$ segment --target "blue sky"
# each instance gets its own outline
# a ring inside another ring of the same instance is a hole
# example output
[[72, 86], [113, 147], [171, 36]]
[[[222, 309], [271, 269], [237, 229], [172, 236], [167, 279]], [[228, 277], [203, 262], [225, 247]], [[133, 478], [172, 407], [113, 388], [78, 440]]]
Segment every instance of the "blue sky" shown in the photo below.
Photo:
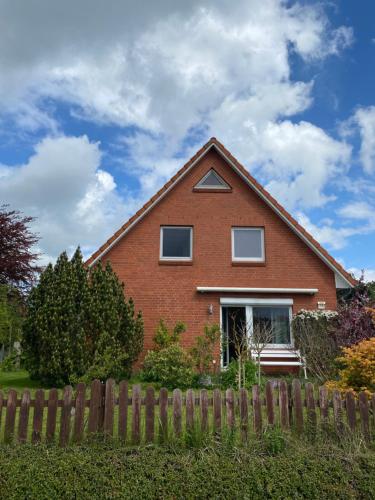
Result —
[[100, 245], [162, 185], [211, 136], [216, 136], [339, 261], [357, 275], [364, 268], [368, 279], [375, 279], [375, 91], [375, 3], [371, 0], [326, 2], [266, 0], [240, 0], [234, 4], [228, 0], [183, 2], [164, 0], [154, 4], [115, 0], [89, 0], [57, 2], [30, 0], [20, 9], [15, 1], [0, 0], [0, 200], [38, 218], [33, 226], [39, 233], [43, 263], [55, 258], [64, 248], [71, 252], [79, 243], [87, 255]]

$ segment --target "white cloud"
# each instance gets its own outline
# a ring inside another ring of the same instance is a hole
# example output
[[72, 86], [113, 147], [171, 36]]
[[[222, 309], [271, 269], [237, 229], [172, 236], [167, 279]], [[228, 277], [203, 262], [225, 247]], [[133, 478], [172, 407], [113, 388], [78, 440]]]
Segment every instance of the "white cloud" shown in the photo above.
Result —
[[2, 174], [0, 186], [0, 198], [13, 207], [22, 210], [26, 213], [38, 217], [33, 228], [41, 234], [40, 248], [49, 256], [56, 257], [63, 249], [72, 250], [71, 246], [79, 244], [89, 251], [113, 231], [128, 214], [121, 199], [116, 192], [116, 186], [112, 176], [101, 168], [101, 155], [98, 143], [91, 143], [86, 136], [78, 137], [62, 137], [46, 138], [35, 147], [35, 151], [26, 164], [16, 167], [2, 166]]
[[353, 219], [364, 220], [368, 219], [370, 221], [375, 218], [375, 208], [368, 203], [364, 201], [355, 201], [357, 202], [352, 202], [341, 208], [337, 212], [339, 216], [349, 219]]
[[361, 138], [360, 157], [365, 173], [370, 174], [375, 172], [375, 106], [371, 106], [366, 108], [359, 108], [354, 115], [353, 120], [359, 128]]

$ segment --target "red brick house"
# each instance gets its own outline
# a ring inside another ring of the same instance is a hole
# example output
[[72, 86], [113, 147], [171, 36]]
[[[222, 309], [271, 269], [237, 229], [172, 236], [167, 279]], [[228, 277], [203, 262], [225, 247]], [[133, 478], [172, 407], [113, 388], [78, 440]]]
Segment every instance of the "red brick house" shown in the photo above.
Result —
[[[127, 295], [133, 297], [137, 309], [142, 309], [145, 326], [145, 351], [153, 347], [153, 338], [158, 322], [162, 318], [172, 327], [177, 320], [186, 322], [187, 330], [182, 339], [182, 344], [187, 347], [192, 345], [196, 336], [203, 334], [204, 324], [220, 323], [224, 338], [230, 337], [234, 322], [245, 321], [250, 325], [264, 323], [272, 325], [274, 338], [262, 355], [262, 362], [268, 371], [298, 367], [299, 361], [293, 353], [293, 334], [290, 327], [291, 315], [301, 309], [336, 309], [336, 289], [352, 287], [355, 283], [353, 277], [321, 247], [216, 139], [212, 138], [188, 163], [96, 252], [90, 257], [88, 264], [93, 265], [100, 259], [110, 261], [119, 278], [125, 283]], [[218, 362], [225, 366], [234, 355], [229, 342], [224, 341], [222, 350], [217, 350]]]

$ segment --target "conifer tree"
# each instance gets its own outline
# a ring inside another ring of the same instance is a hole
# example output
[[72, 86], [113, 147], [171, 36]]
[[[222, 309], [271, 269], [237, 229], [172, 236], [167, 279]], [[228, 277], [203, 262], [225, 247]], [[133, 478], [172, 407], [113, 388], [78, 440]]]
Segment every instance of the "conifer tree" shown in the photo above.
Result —
[[65, 252], [61, 254], [54, 266], [49, 265], [42, 274], [39, 283], [31, 292], [28, 299], [27, 317], [24, 323], [23, 349], [26, 360], [26, 366], [32, 376], [49, 383], [57, 384], [72, 383], [83, 377], [87, 379], [113, 377], [117, 379], [130, 375], [133, 362], [137, 359], [143, 345], [143, 323], [141, 313], [136, 314], [132, 300], [127, 301], [124, 296], [124, 288], [108, 262], [104, 269], [100, 263], [89, 272], [85, 268], [79, 247], [70, 262]]

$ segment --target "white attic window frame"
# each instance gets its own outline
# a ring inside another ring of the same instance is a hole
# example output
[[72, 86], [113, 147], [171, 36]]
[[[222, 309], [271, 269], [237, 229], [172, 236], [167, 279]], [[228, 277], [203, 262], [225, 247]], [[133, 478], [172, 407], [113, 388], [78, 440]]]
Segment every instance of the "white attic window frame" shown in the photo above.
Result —
[[[212, 168], [208, 170], [208, 171], [200, 180], [195, 186], [194, 189], [201, 190], [211, 189], [214, 190], [218, 189], [221, 190], [231, 190], [231, 188], [223, 178], [216, 172], [214, 168]], [[210, 185], [204, 184], [203, 184], [206, 180], [212, 173], [219, 183]]]

